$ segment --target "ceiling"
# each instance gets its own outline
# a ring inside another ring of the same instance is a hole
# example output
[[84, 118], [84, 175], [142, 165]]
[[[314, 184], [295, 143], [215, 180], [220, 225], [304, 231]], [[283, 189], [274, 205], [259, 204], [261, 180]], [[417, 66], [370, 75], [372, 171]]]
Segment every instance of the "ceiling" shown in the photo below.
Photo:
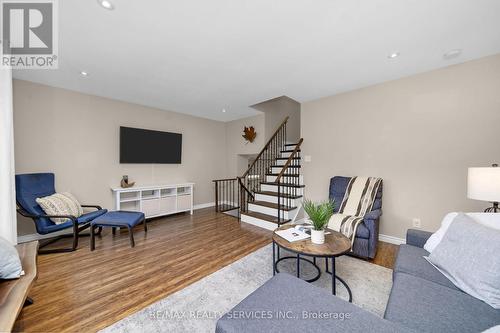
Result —
[[[60, 0], [59, 5], [59, 70], [17, 70], [13, 77], [81, 92], [223, 121], [249, 116], [258, 112], [248, 106], [279, 96], [285, 95], [302, 102], [466, 61], [500, 52], [500, 1], [496, 0], [216, 0], [111, 0], [115, 7], [112, 11], [104, 9], [94, 0]], [[445, 61], [442, 54], [453, 49], [463, 49], [461, 57]], [[394, 51], [401, 55], [394, 59], [387, 58]], [[86, 78], [79, 74], [82, 70], [90, 73]]]

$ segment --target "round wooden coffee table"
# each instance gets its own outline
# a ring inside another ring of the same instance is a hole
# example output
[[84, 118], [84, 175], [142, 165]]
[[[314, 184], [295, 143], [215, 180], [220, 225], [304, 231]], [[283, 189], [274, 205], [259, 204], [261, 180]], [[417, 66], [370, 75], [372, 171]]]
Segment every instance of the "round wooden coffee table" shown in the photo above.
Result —
[[[305, 240], [293, 242], [289, 242], [275, 233], [273, 233], [273, 275], [279, 272], [277, 265], [280, 261], [291, 259], [296, 259], [297, 263], [297, 277], [300, 277], [300, 261], [306, 261], [313, 265], [319, 273], [313, 278], [306, 280], [308, 282], [316, 281], [321, 276], [321, 271], [316, 262], [316, 258], [325, 258], [326, 268], [326, 273], [331, 274], [332, 278], [332, 294], [336, 294], [335, 278], [343, 284], [347, 290], [349, 295], [349, 302], [352, 302], [352, 293], [346, 282], [335, 274], [335, 258], [343, 255], [347, 253], [351, 250], [351, 240], [339, 232], [328, 229], [325, 231], [330, 233], [325, 236], [325, 243], [320, 245], [311, 243], [310, 238]], [[290, 256], [280, 257], [280, 247], [296, 254], [296, 256]], [[283, 230], [294, 227], [294, 225], [284, 225], [274, 231]], [[330, 258], [332, 268], [331, 273], [328, 269]], [[302, 256], [313, 257], [312, 261]]]

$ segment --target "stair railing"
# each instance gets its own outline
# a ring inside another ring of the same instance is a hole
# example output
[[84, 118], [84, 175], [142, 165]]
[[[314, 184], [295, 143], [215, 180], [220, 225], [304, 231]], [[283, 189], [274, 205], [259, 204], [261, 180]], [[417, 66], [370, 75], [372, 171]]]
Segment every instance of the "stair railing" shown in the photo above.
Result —
[[[279, 126], [271, 137], [267, 142], [249, 167], [241, 177], [226, 179], [214, 180], [215, 186], [215, 203], [217, 212], [225, 212], [235, 209], [239, 209], [239, 212], [246, 212], [248, 209], [248, 203], [254, 201], [256, 192], [260, 191], [261, 187], [261, 182], [266, 182], [266, 177], [276, 160], [280, 155], [285, 146], [286, 142], [288, 115]], [[239, 188], [235, 191], [235, 187]]]
[[242, 180], [242, 177], [237, 177], [238, 181], [240, 194], [239, 199], [240, 211], [243, 212], [247, 212], [248, 210], [248, 204], [249, 202], [253, 202], [255, 198], [254, 194], [246, 187]]
[[286, 142], [287, 126], [288, 117], [286, 117], [283, 122], [282, 122], [257, 156], [245, 173], [240, 177], [242, 185], [253, 194], [258, 191], [260, 191], [261, 183], [266, 181], [266, 176], [270, 171], [271, 166], [275, 163], [276, 158], [280, 156], [281, 151], [284, 147]]
[[212, 180], [215, 184], [215, 206], [216, 212], [225, 212], [237, 209], [239, 209], [240, 199], [240, 193], [239, 189], [238, 178], [230, 178], [226, 179]]
[[300, 161], [301, 157], [300, 152], [300, 148], [304, 138], [301, 138], [288, 158], [278, 176], [276, 177], [275, 182], [277, 184], [278, 220], [278, 226], [285, 220], [284, 215], [286, 209], [292, 207], [295, 203], [296, 198], [300, 195], [297, 194], [301, 191], [300, 184], [301, 186], [300, 177]]

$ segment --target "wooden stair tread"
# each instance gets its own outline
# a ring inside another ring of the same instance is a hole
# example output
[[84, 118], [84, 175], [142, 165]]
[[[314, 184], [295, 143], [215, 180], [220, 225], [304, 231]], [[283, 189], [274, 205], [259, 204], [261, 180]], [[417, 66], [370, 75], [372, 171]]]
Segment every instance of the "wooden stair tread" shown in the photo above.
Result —
[[[304, 185], [294, 184], [290, 183], [280, 182], [279, 185], [286, 187], [293, 187], [302, 188], [306, 186]], [[277, 187], [278, 183], [276, 182], [262, 182], [259, 184], [264, 185], [276, 185]]]
[[[295, 150], [291, 149], [293, 150], [281, 150], [281, 153], [291, 153]], [[301, 149], [297, 150], [299, 152], [302, 150], [299, 150]]]
[[285, 219], [281, 218], [278, 222], [278, 218], [274, 216], [258, 212], [254, 212], [249, 211], [245, 212], [242, 212], [241, 215], [245, 215], [259, 219], [264, 220], [268, 222], [279, 224], [287, 223], [291, 221], [291, 219]]
[[[277, 157], [276, 160], [287, 160], [290, 158], [288, 157]], [[300, 160], [300, 157], [294, 157], [291, 159]]]
[[[272, 165], [269, 167], [273, 168], [272, 167], [278, 168], [282, 168], [285, 166], [283, 165]], [[302, 166], [298, 165], [292, 165], [288, 166], [288, 168], [299, 168]]]
[[276, 209], [280, 208], [284, 211], [289, 211], [297, 208], [298, 207], [293, 207], [282, 205], [278, 205], [277, 203], [273, 203], [264, 201], [252, 201], [254, 202], [249, 202], [249, 204], [253, 204], [270, 208]]
[[[278, 196], [278, 193], [273, 191], [256, 191], [255, 194], [258, 194], [272, 196]], [[283, 198], [297, 199], [302, 197], [302, 195], [293, 195], [284, 193], [280, 193], [280, 196], [285, 197]]]
[[294, 143], [292, 144], [286, 144], [283, 146], [295, 146], [299, 143]]
[[[298, 177], [301, 175], [299, 174], [285, 174], [287, 173], [283, 174], [283, 177]], [[280, 174], [278, 173], [266, 173], [266, 176], [276, 176], [276, 177]]]

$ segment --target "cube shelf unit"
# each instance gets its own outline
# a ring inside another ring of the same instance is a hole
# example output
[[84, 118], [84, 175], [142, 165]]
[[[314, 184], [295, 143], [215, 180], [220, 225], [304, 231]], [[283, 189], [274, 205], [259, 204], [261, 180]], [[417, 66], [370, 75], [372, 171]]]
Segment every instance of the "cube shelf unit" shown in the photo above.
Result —
[[138, 186], [130, 188], [112, 188], [115, 200], [115, 210], [138, 211], [143, 212], [147, 218], [151, 218], [188, 211], [193, 215], [193, 193], [194, 183], [185, 183], [181, 184], [158, 185], [144, 186]]

